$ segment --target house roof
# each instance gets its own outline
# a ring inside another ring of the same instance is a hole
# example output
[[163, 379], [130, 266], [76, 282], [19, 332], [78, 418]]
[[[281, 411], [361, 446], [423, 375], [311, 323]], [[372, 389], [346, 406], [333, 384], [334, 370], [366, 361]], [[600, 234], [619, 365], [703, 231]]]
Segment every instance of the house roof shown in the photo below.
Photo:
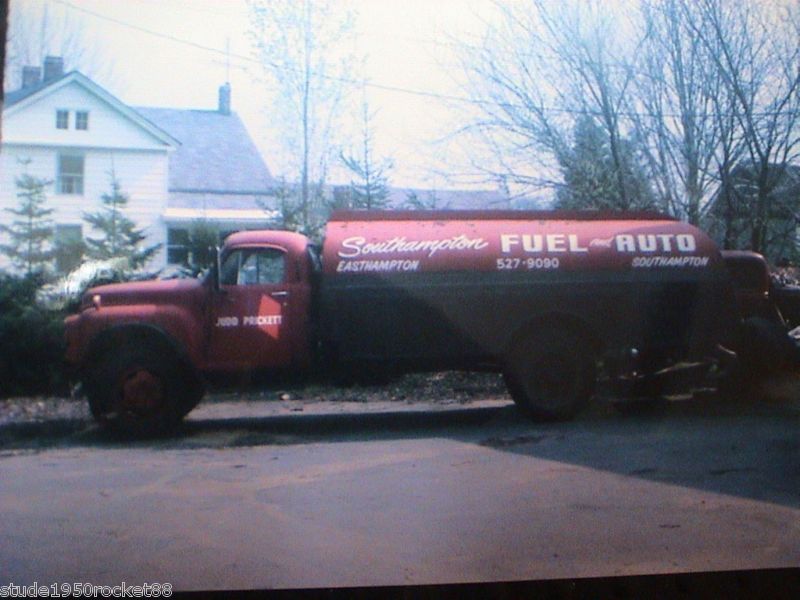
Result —
[[108, 92], [78, 71], [71, 71], [61, 76], [41, 82], [35, 85], [17, 90], [6, 94], [3, 111], [9, 114], [22, 110], [28, 105], [35, 102], [40, 98], [73, 83], [77, 84], [146, 131], [168, 147], [174, 147], [180, 145], [177, 139]]
[[55, 84], [71, 75], [73, 72], [68, 72], [59, 77], [40, 82], [34, 85], [17, 90], [5, 93], [4, 100], [4, 108], [9, 108], [15, 104], [50, 86]]
[[437, 208], [448, 209], [487, 209], [510, 208], [511, 204], [508, 195], [499, 191], [481, 190], [437, 190], [406, 188], [397, 188], [391, 187], [387, 201], [389, 207], [395, 209], [406, 206], [410, 195], [415, 194], [421, 202], [429, 201], [433, 196], [436, 201]]
[[[178, 192], [189, 194], [221, 194], [227, 197], [238, 194], [250, 195], [267, 193], [275, 183], [272, 176], [239, 117], [235, 114], [224, 114], [214, 110], [200, 110], [136, 107], [136, 111], [180, 141], [180, 146], [169, 158], [169, 190], [172, 198]], [[202, 201], [194, 198], [193, 202]]]
[[200, 219], [214, 219], [248, 221], [252, 221], [264, 223], [276, 218], [277, 210], [260, 205], [258, 201], [266, 199], [266, 194], [252, 194], [193, 192], [173, 192], [169, 194], [167, 211], [164, 216], [171, 221], [190, 221]]

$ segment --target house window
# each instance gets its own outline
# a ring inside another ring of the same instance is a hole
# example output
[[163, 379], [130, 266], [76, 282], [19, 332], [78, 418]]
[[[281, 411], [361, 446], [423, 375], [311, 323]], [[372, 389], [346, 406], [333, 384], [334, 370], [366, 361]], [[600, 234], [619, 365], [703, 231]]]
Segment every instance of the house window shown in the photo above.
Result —
[[179, 264], [188, 265], [189, 261], [189, 231], [185, 229], [170, 228], [167, 232], [167, 260], [169, 264]]
[[56, 225], [54, 238], [55, 244], [55, 259], [58, 272], [63, 273], [68, 273], [80, 266], [85, 249], [82, 233], [82, 225]]
[[56, 129], [68, 129], [69, 123], [69, 111], [65, 110], [56, 110]]
[[67, 194], [82, 195], [84, 188], [84, 157], [80, 155], [59, 155], [58, 160], [58, 193], [63, 194]]
[[89, 115], [88, 111], [77, 111], [75, 118], [76, 122], [75, 126], [77, 130], [88, 130]]

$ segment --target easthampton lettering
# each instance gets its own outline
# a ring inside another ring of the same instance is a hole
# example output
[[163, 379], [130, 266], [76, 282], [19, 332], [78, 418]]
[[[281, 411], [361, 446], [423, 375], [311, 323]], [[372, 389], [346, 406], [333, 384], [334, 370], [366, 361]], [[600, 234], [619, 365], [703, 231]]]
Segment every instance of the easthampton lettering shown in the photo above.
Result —
[[404, 272], [417, 271], [419, 268], [420, 260], [396, 260], [366, 260], [340, 261], [337, 265], [336, 272]]

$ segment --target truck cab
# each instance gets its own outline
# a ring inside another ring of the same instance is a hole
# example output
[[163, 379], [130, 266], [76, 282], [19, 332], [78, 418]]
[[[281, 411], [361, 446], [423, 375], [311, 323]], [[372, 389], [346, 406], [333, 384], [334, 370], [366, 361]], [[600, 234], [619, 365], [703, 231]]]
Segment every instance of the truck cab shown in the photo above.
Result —
[[93, 415], [101, 422], [123, 422], [126, 428], [135, 428], [138, 422], [167, 426], [189, 412], [201, 400], [204, 378], [211, 373], [235, 373], [308, 366], [312, 356], [311, 328], [313, 285], [316, 269], [308, 239], [297, 233], [275, 231], [240, 232], [229, 236], [218, 256], [217, 266], [202, 279], [133, 282], [100, 286], [89, 290], [83, 297], [79, 313], [66, 318], [67, 363], [75, 367], [85, 387]]
[[203, 370], [216, 371], [245, 371], [307, 365], [310, 361], [310, 319], [313, 289], [314, 267], [307, 238], [295, 233], [270, 231], [237, 233], [229, 237], [219, 258], [219, 269], [209, 277], [214, 285], [210, 287], [208, 333]]

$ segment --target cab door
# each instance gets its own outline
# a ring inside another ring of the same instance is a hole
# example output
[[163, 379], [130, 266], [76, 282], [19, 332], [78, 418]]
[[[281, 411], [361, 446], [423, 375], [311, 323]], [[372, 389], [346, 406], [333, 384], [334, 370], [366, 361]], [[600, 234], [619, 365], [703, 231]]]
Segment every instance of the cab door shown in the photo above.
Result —
[[281, 247], [243, 247], [234, 249], [225, 256], [220, 273], [220, 290], [214, 294], [211, 310], [210, 339], [208, 346], [207, 363], [212, 370], [240, 371], [263, 368], [276, 368], [286, 366], [292, 361], [292, 346], [290, 338], [290, 316], [289, 305], [291, 286], [287, 279], [287, 252]]

